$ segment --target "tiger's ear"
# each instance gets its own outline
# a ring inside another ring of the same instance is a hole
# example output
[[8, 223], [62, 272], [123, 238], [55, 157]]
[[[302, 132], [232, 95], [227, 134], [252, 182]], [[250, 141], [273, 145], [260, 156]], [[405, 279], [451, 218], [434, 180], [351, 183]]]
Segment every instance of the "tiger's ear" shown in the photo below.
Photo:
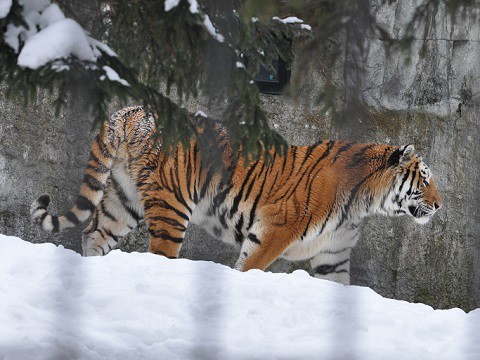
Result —
[[388, 160], [388, 165], [391, 166], [396, 166], [404, 162], [411, 160], [411, 159], [415, 153], [414, 147], [413, 143], [408, 145], [402, 146], [396, 149], [390, 156]]

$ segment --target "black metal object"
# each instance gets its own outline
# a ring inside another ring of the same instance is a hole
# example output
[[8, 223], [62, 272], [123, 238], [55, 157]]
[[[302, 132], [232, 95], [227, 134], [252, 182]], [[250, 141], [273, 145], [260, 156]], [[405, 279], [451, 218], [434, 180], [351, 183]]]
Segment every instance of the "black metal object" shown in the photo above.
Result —
[[272, 72], [261, 66], [259, 73], [255, 76], [254, 81], [258, 88], [260, 92], [268, 94], [280, 94], [285, 85], [289, 82], [290, 76], [290, 71], [287, 70], [286, 63], [280, 58], [277, 59], [279, 60], [275, 60], [272, 65], [276, 72]]

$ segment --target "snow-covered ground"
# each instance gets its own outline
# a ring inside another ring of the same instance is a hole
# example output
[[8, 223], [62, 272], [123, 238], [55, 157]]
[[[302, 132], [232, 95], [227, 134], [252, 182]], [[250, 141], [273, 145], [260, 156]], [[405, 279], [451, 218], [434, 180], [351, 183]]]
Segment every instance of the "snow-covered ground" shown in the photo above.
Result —
[[425, 305], [386, 299], [367, 288], [353, 286], [347, 287], [309, 277], [306, 272], [298, 271], [291, 274], [277, 274], [254, 271], [242, 273], [214, 263], [184, 260], [170, 260], [150, 254], [112, 252], [105, 257], [85, 258], [69, 250], [49, 244], [32, 244], [17, 238], [0, 235], [0, 360], [53, 359], [263, 359], [450, 359], [480, 359], [480, 308], [467, 314], [459, 309], [435, 310]]

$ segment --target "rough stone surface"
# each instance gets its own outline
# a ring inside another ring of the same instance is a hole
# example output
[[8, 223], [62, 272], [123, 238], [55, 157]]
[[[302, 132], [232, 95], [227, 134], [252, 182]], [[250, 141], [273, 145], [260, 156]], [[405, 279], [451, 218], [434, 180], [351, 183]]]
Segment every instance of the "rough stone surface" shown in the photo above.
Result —
[[[363, 244], [353, 253], [354, 282], [371, 286], [382, 294], [406, 300], [426, 302], [441, 307], [459, 306], [469, 308], [480, 307], [480, 281], [479, 184], [480, 151], [478, 144], [480, 122], [478, 118], [480, 77], [480, 28], [478, 20], [479, 9], [469, 11], [464, 18], [458, 13], [455, 22], [441, 5], [436, 11], [429, 13], [424, 26], [417, 28], [410, 53], [394, 50], [378, 39], [369, 39], [365, 57], [366, 71], [358, 83], [365, 101], [376, 109], [376, 120], [368, 122], [365, 133], [374, 140], [400, 144], [412, 142], [428, 162], [436, 175], [436, 180], [446, 205], [432, 222], [422, 227], [405, 220], [370, 220], [363, 229]], [[374, 7], [377, 18], [393, 39], [400, 39], [418, 1], [396, 1], [390, 5]], [[420, 55], [423, 48], [425, 56]]]
[[[341, 72], [337, 79], [356, 79], [347, 83], [360, 87], [362, 96], [371, 109], [365, 118], [354, 120], [347, 128], [340, 128], [329, 119], [281, 97], [263, 96], [263, 102], [272, 122], [291, 144], [308, 144], [320, 139], [350, 139], [396, 144], [413, 143], [432, 169], [444, 202], [444, 208], [425, 226], [416, 225], [408, 218], [371, 218], [362, 227], [362, 239], [352, 255], [352, 283], [369, 286], [384, 296], [412, 301], [419, 301], [441, 308], [459, 306], [466, 310], [480, 307], [480, 175], [480, 148], [478, 144], [480, 122], [478, 118], [480, 85], [480, 24], [469, 19], [454, 24], [440, 10], [430, 21], [435, 21], [427, 41], [427, 57], [417, 55], [422, 45], [420, 28], [418, 39], [413, 43], [409, 62], [405, 54], [393, 51], [383, 42], [375, 38], [369, 39], [364, 57], [367, 71], [360, 76], [341, 64], [334, 70]], [[50, 98], [43, 94], [26, 108], [21, 100], [9, 101], [0, 96], [0, 232], [21, 237], [32, 242], [50, 241], [80, 252], [81, 229], [69, 230], [58, 236], [48, 236], [29, 222], [29, 204], [41, 193], [52, 194], [52, 209], [61, 213], [70, 207], [80, 186], [93, 135], [90, 131], [91, 117], [79, 103], [55, 118]], [[182, 255], [189, 258], [216, 261], [232, 266], [237, 255], [231, 248], [210, 238], [202, 229], [190, 225]], [[398, 1], [388, 6], [372, 7], [392, 37], [399, 39], [416, 1]], [[145, 230], [139, 229], [122, 242], [122, 249], [130, 251], [147, 250]], [[290, 271], [299, 266], [308, 268], [308, 264], [293, 264], [280, 261], [270, 266], [272, 271]], [[301, 96], [310, 97], [322, 80], [314, 75]], [[190, 104], [191, 110], [196, 110], [196, 104]]]
[[[46, 193], [50, 194], [53, 200], [51, 206], [53, 211], [64, 211], [71, 205], [79, 189], [85, 168], [86, 158], [94, 135], [89, 130], [91, 126], [90, 116], [80, 107], [74, 107], [61, 113], [59, 117], [55, 117], [50, 96], [41, 92], [37, 99], [26, 108], [21, 99], [10, 101], [0, 98], [0, 232], [21, 237], [34, 242], [48, 241], [78, 250], [81, 229], [73, 229], [61, 236], [49, 236], [30, 224], [29, 215], [30, 203], [40, 195]], [[3, 84], [0, 88], [1, 95], [6, 91]]]

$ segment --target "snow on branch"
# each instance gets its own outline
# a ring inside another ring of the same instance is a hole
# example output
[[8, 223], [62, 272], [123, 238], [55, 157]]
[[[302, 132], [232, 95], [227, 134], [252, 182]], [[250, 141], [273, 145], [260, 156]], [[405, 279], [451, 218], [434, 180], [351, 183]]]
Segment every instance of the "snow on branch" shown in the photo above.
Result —
[[12, 5], [12, 0], [0, 0], [0, 19], [2, 19], [6, 17], [9, 13]]
[[[8, 23], [4, 36], [5, 43], [17, 54], [17, 65], [22, 68], [35, 70], [49, 64], [52, 69], [58, 72], [68, 70], [67, 59], [74, 58], [85, 64], [85, 69], [97, 69], [96, 63], [103, 53], [115, 58], [116, 53], [105, 44], [93, 38], [74, 20], [66, 17], [60, 8], [49, 0], [17, 0], [23, 9], [21, 13], [25, 25]], [[112, 75], [113, 69], [103, 66], [104, 74], [103, 79], [107, 78], [112, 81], [117, 81], [124, 85], [129, 85], [126, 81], [120, 78], [116, 72]], [[7, 17], [12, 7], [12, 0], [0, 0], [0, 18]]]
[[104, 80], [107, 78], [112, 81], [116, 81], [120, 83], [125, 86], [129, 86], [129, 83], [125, 80], [120, 77], [117, 72], [110, 67], [108, 66], [104, 66], [101, 68], [105, 71], [106, 75], [102, 75], [100, 78], [100, 80]]
[[[197, 0], [188, 0], [189, 5], [190, 3], [189, 9], [190, 13], [194, 14], [198, 14], [203, 20], [202, 24], [211, 36], [212, 35], [218, 42], [224, 42], [224, 37], [222, 34], [218, 33], [216, 29], [212, 23], [208, 15], [201, 12]], [[167, 12], [178, 6], [181, 0], [165, 0], [164, 6], [166, 12]]]
[[49, 62], [58, 59], [67, 58], [72, 55], [82, 61], [95, 62], [97, 57], [93, 50], [98, 50], [92, 46], [82, 27], [72, 19], [63, 19], [48, 26], [25, 40], [25, 44], [19, 54], [18, 59], [18, 65], [25, 68], [36, 69], [47, 64]]
[[311, 31], [311, 26], [307, 24], [303, 24], [304, 22], [303, 20], [293, 16], [285, 18], [282, 19], [276, 16], [271, 19], [284, 23], [285, 24], [301, 24], [301, 28], [307, 30]]

